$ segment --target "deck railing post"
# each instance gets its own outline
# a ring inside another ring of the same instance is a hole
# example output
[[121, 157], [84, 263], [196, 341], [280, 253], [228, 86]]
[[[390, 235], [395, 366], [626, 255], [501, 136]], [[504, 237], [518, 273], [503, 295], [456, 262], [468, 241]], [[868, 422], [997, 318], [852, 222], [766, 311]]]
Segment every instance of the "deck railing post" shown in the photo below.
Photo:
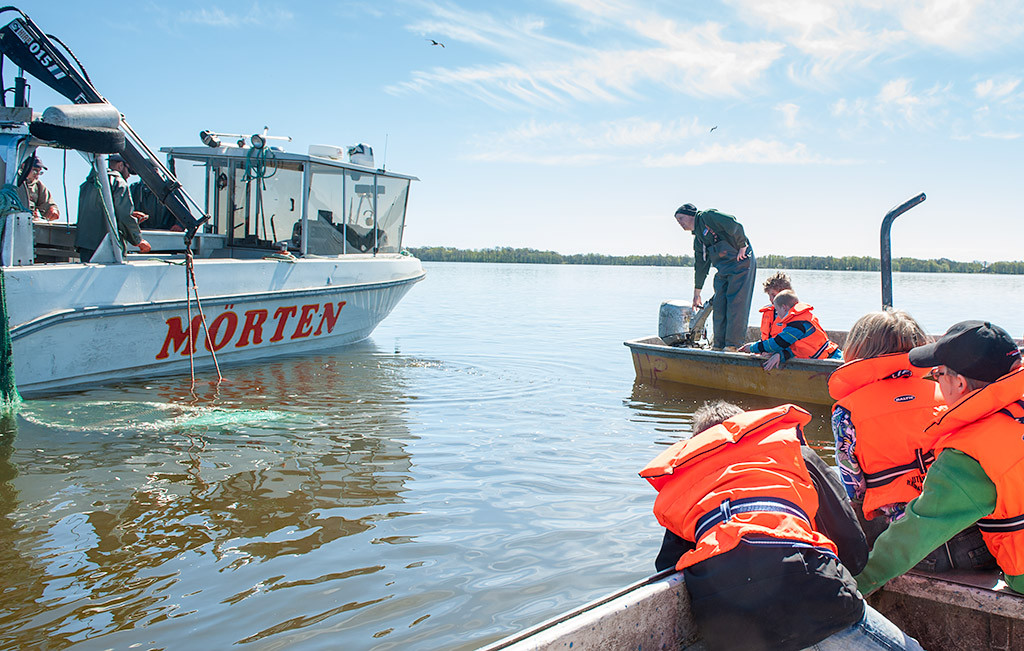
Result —
[[882, 292], [882, 310], [891, 309], [893, 305], [892, 292], [891, 254], [890, 229], [895, 219], [908, 210], [923, 202], [926, 198], [925, 193], [920, 194], [908, 200], [889, 211], [883, 219], [881, 227], [880, 260]]

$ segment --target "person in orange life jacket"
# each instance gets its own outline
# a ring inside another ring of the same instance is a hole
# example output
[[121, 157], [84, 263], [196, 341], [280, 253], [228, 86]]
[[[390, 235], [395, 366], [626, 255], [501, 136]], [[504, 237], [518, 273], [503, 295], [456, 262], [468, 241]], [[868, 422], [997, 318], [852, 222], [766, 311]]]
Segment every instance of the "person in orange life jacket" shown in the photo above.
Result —
[[810, 419], [809, 413], [793, 405], [744, 413], [739, 407], [722, 401], [704, 405], [694, 414], [693, 437], [675, 444], [660, 454], [639, 473], [658, 490], [653, 512], [667, 530], [655, 566], [660, 570], [674, 567], [683, 572], [695, 620], [708, 649], [920, 649], [916, 642], [863, 602], [844, 563], [856, 571], [865, 561], [867, 544], [836, 475], [803, 441], [802, 428]]
[[[833, 407], [831, 423], [835, 440], [836, 461], [845, 489], [859, 516], [868, 520], [862, 524], [871, 545], [888, 524], [902, 516], [907, 503], [920, 494], [927, 466], [934, 458], [935, 436], [924, 431], [945, 403], [936, 384], [924, 378], [925, 370], [912, 366], [908, 358], [909, 350], [932, 341], [914, 318], [901, 309], [867, 313], [855, 323], [846, 339], [844, 357], [848, 361], [829, 377], [830, 395], [837, 401]], [[987, 550], [977, 527], [972, 525], [927, 556], [916, 568], [927, 571], [945, 571], [951, 569], [995, 569], [995, 560]]]
[[694, 281], [693, 308], [702, 307], [701, 292], [711, 267], [715, 267], [713, 307], [712, 315], [714, 336], [713, 347], [717, 350], [734, 350], [745, 341], [756, 273], [756, 261], [743, 227], [734, 217], [713, 209], [698, 211], [693, 204], [687, 203], [678, 208], [674, 216], [680, 227], [693, 234], [694, 260]]
[[928, 469], [920, 496], [907, 504], [903, 517], [892, 523], [877, 540], [866, 567], [857, 577], [861, 591], [867, 595], [894, 577], [907, 571], [934, 549], [968, 526], [977, 523], [987, 546], [995, 558], [1010, 589], [1024, 594], [1024, 377], [1019, 348], [1006, 331], [988, 322], [964, 321], [953, 325], [938, 341], [911, 349], [908, 358], [913, 366], [932, 369], [931, 374], [948, 406], [925, 431], [936, 439], [934, 463]]
[[796, 294], [791, 290], [785, 290], [778, 293], [773, 301], [778, 318], [776, 322], [783, 330], [771, 338], [745, 344], [739, 348], [739, 352], [749, 352], [757, 354], [768, 354], [769, 357], [764, 366], [766, 370], [772, 370], [792, 357], [823, 359], [842, 359], [842, 351], [839, 346], [829, 340], [827, 335], [814, 315], [812, 306], [800, 302]]
[[769, 299], [769, 304], [760, 308], [761, 318], [761, 324], [760, 328], [762, 340], [769, 339], [782, 331], [783, 327], [777, 324], [778, 318], [773, 302], [777, 295], [783, 290], [792, 290], [791, 280], [787, 273], [779, 271], [765, 279], [762, 286]]

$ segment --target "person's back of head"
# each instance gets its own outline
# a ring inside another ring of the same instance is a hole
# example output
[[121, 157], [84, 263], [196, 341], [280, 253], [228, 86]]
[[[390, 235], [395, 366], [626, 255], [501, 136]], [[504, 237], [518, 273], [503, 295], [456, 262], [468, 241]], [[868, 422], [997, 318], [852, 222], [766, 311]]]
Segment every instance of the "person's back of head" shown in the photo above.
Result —
[[762, 286], [765, 293], [774, 300], [774, 296], [783, 291], [788, 290], [792, 290], [791, 278], [785, 272], [779, 271], [768, 277], [764, 282]]
[[895, 309], [867, 313], [855, 323], [849, 332], [844, 347], [844, 359], [849, 360], [872, 358], [887, 354], [908, 352], [912, 349], [932, 341], [917, 321], [906, 311]]
[[783, 310], [787, 311], [797, 304], [800, 301], [795, 292], [790, 289], [779, 292], [773, 301], [774, 307], [779, 310]]
[[744, 413], [741, 408], [729, 402], [719, 400], [714, 402], [706, 402], [694, 412], [693, 419], [692, 428], [694, 435], [698, 434], [714, 426], [722, 423], [731, 417]]

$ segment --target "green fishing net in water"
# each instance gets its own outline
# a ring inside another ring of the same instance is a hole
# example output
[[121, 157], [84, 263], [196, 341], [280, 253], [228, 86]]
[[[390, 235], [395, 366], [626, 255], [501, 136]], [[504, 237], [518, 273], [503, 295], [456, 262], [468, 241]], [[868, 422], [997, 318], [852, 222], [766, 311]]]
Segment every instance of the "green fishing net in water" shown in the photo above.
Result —
[[[5, 279], [2, 266], [0, 266], [0, 326], [3, 330], [0, 334], [0, 414], [11, 414], [17, 410], [22, 401], [17, 389], [14, 372], [14, 365], [6, 296]], [[21, 204], [12, 185], [8, 184], [0, 192], [0, 243], [3, 238], [3, 233], [7, 215], [11, 212], [26, 210]]]
[[17, 410], [22, 401], [17, 389], [15, 378], [13, 357], [6, 298], [5, 277], [2, 267], [0, 267], [0, 327], [2, 331], [0, 335], [0, 413], [12, 413]]

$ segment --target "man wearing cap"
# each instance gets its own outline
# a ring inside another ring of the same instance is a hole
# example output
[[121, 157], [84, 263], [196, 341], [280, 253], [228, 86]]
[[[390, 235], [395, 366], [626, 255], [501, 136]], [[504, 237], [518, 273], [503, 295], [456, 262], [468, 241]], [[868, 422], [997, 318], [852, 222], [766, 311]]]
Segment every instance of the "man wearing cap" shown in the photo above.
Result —
[[18, 191], [19, 198], [32, 214], [34, 218], [39, 218], [51, 221], [58, 219], [60, 215], [57, 207], [52, 198], [51, 194], [38, 177], [47, 169], [39, 157], [35, 155], [32, 167], [26, 176], [24, 182], [19, 186]]
[[1019, 348], [1006, 331], [988, 322], [964, 321], [953, 325], [939, 341], [910, 350], [909, 362], [916, 367], [933, 367], [930, 377], [935, 380], [948, 407], [924, 430], [937, 439], [934, 462], [928, 469], [920, 496], [908, 503], [904, 516], [892, 524], [878, 539], [863, 571], [856, 577], [860, 591], [866, 595], [907, 570], [963, 529], [977, 522], [986, 545], [998, 562], [1009, 588], [1024, 594], [1024, 393], [1024, 369]]
[[746, 341], [746, 333], [756, 273], [756, 262], [742, 225], [732, 216], [713, 209], [698, 211], [693, 204], [688, 203], [678, 208], [674, 216], [679, 225], [694, 235], [695, 281], [693, 304], [695, 308], [702, 306], [701, 291], [711, 266], [715, 266], [713, 309], [714, 349], [734, 351]]
[[[106, 218], [97, 174], [94, 168], [79, 189], [78, 221], [75, 245], [82, 262], [88, 262], [91, 258], [107, 233]], [[120, 155], [115, 154], [108, 157], [110, 188], [112, 201], [119, 233], [122, 239], [133, 245], [137, 245], [142, 253], [150, 252], [150, 245], [142, 236], [139, 223], [147, 218], [145, 214], [134, 210], [127, 181], [132, 174], [130, 168]]]

